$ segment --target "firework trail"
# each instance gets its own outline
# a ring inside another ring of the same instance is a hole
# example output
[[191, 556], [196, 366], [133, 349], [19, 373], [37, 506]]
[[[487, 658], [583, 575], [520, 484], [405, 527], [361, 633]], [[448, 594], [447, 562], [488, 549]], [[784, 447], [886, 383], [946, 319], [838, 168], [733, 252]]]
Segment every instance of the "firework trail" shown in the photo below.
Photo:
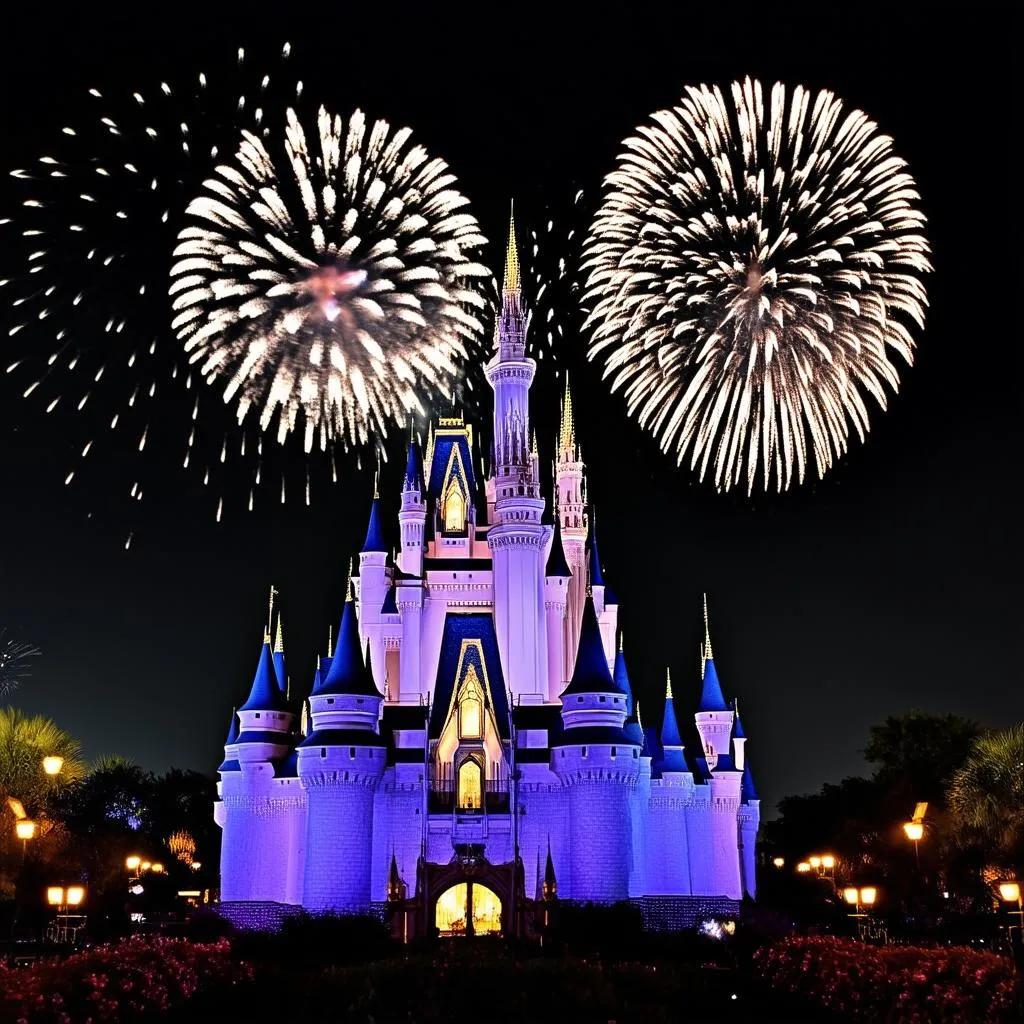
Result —
[[294, 110], [288, 110], [281, 157], [274, 159], [272, 142], [246, 131], [233, 161], [220, 166], [188, 208], [188, 222], [178, 236], [170, 290], [175, 314], [173, 325], [193, 366], [235, 406], [240, 425], [251, 412], [265, 434], [276, 417], [278, 442], [300, 430], [306, 449], [383, 443], [390, 424], [402, 424], [455, 390], [462, 362], [483, 331], [476, 312], [486, 305], [477, 282], [489, 273], [473, 256], [485, 241], [446, 164], [412, 143], [410, 129], [393, 130], [384, 120], [370, 123], [358, 109], [345, 121], [321, 108], [311, 139]]
[[[125, 441], [140, 453], [155, 447], [179, 452], [183, 462], [201, 469], [206, 484], [216, 489], [227, 462], [242, 458], [245, 477], [278, 487], [262, 469], [261, 439], [240, 433], [216, 409], [221, 403], [205, 399], [170, 328], [171, 306], [166, 290], [172, 255], [188, 206], [220, 159], [232, 152], [243, 128], [265, 137], [303, 90], [302, 83], [284, 77], [291, 48], [286, 43], [271, 74], [262, 73], [240, 49], [234, 66], [217, 75], [200, 73], [185, 84], [158, 83], [153, 89], [112, 95], [89, 89], [84, 112], [55, 134], [52, 148], [30, 164], [11, 172], [19, 197], [10, 217], [0, 218], [6, 252], [15, 270], [0, 279], [0, 293], [7, 311], [5, 381], [54, 416], [68, 416], [66, 435], [75, 439], [64, 481], [70, 486], [101, 445], [119, 449]], [[132, 468], [123, 490], [132, 502], [141, 501], [148, 467], [142, 458], [118, 461]], [[165, 464], [149, 468], [148, 475], [166, 476]], [[201, 408], [206, 430], [198, 430]]]
[[704, 478], [712, 464], [715, 484], [722, 491], [745, 481], [750, 494], [760, 473], [766, 491], [773, 476], [779, 491], [804, 478], [811, 448], [819, 477], [847, 450], [850, 423], [862, 441], [869, 427], [867, 397], [883, 408], [900, 383], [894, 356], [913, 364], [913, 329], [922, 329], [927, 301], [923, 278], [931, 269], [917, 187], [892, 143], [862, 111], [848, 110], [834, 94], [774, 85], [766, 97], [759, 82], [748, 79], [725, 95], [716, 87], [690, 87], [674, 109], [657, 112], [626, 141], [586, 240], [584, 261], [590, 359], [600, 359], [613, 390], [624, 392], [630, 414], [657, 437], [665, 451], [672, 449]]
[[29, 644], [6, 639], [6, 629], [0, 629], [0, 697], [5, 697], [18, 687], [21, 681], [29, 675], [30, 671], [29, 659], [36, 657], [40, 654], [39, 649]]

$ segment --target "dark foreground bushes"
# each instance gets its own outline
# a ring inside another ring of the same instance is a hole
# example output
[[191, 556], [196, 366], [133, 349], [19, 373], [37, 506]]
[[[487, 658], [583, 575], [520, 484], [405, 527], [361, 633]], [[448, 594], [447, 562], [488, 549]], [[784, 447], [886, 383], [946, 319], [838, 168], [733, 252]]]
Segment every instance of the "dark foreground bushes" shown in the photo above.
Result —
[[757, 951], [754, 958], [756, 973], [767, 992], [792, 994], [800, 1003], [832, 1012], [839, 1018], [864, 1022], [899, 1022], [903, 1024], [994, 1024], [1017, 1019], [1017, 984], [1011, 959], [966, 948], [876, 947], [849, 939], [830, 937], [793, 937]]
[[163, 1013], [214, 987], [222, 1000], [241, 982], [251, 982], [254, 976], [251, 967], [234, 959], [228, 941], [202, 945], [183, 939], [136, 937], [118, 943], [95, 947], [58, 961], [44, 961], [26, 967], [8, 968], [0, 964], [0, 1023], [9, 1024], [83, 1024], [104, 1021], [117, 1022], [135, 1019], [140, 1014]]

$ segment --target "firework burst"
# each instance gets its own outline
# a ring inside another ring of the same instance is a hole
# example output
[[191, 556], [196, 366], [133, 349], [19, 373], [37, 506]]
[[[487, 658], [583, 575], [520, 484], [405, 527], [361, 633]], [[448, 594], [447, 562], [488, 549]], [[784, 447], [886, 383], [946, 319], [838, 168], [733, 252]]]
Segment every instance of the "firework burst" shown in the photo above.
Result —
[[235, 405], [239, 424], [253, 411], [264, 434], [276, 419], [278, 441], [301, 429], [307, 453], [315, 446], [381, 444], [390, 425], [426, 411], [422, 402], [453, 394], [462, 361], [483, 330], [475, 312], [485, 305], [478, 282], [489, 273], [473, 256], [484, 240], [446, 164], [412, 143], [410, 129], [393, 130], [384, 120], [370, 123], [359, 110], [345, 121], [321, 108], [311, 141], [294, 109], [287, 112], [283, 158], [274, 160], [270, 143], [246, 131], [233, 162], [220, 166], [188, 209], [189, 222], [179, 235], [170, 289], [175, 315], [173, 324], [192, 364]]
[[851, 424], [862, 441], [869, 427], [867, 397], [885, 409], [888, 389], [898, 390], [897, 356], [910, 366], [914, 352], [913, 329], [923, 329], [930, 250], [915, 184], [889, 138], [862, 111], [848, 110], [834, 94], [774, 85], [766, 98], [759, 83], [748, 79], [725, 95], [716, 87], [689, 88], [676, 107], [656, 113], [626, 141], [587, 239], [584, 256], [590, 359], [600, 359], [613, 390], [624, 392], [629, 410], [661, 443], [705, 477], [710, 468], [720, 491], [745, 482], [750, 494], [760, 471], [766, 491], [773, 477], [779, 491], [805, 477], [810, 447], [819, 477], [847, 450]]
[[[264, 136], [303, 91], [302, 83], [284, 77], [291, 49], [287, 43], [268, 75], [239, 49], [235, 64], [217, 75], [198, 73], [187, 83], [158, 82], [152, 89], [112, 94], [93, 88], [77, 102], [69, 99], [69, 125], [55, 132], [52, 148], [39, 158], [11, 172], [19, 197], [10, 217], [0, 218], [10, 271], [0, 279], [7, 315], [5, 381], [53, 417], [67, 417], [65, 482], [72, 486], [92, 461], [115, 455], [117, 465], [131, 467], [123, 495], [133, 503], [140, 501], [148, 481], [166, 477], [166, 463], [150, 467], [144, 458], [124, 459], [124, 448], [176, 452], [216, 490], [225, 464], [242, 458], [248, 480], [261, 477], [260, 438], [240, 436], [196, 388], [174, 335], [166, 283], [187, 206], [224, 153], [232, 151], [243, 128]], [[283, 494], [276, 481], [263, 472], [263, 482]], [[202, 408], [205, 428], [196, 430]]]

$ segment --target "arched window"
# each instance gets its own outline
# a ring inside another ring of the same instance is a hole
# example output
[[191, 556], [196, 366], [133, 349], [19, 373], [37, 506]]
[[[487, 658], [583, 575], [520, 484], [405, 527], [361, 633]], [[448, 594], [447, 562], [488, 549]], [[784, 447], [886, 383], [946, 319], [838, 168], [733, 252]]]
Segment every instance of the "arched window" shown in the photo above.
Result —
[[483, 791], [483, 772], [480, 763], [473, 758], [469, 758], [460, 765], [458, 772], [458, 806], [460, 810], [478, 810], [482, 807]]
[[464, 529], [466, 505], [461, 489], [452, 476], [445, 494], [443, 517], [444, 515], [444, 532], [460, 532]]
[[477, 740], [483, 738], [483, 693], [475, 666], [471, 663], [465, 672], [458, 699], [459, 729], [459, 739], [464, 740]]

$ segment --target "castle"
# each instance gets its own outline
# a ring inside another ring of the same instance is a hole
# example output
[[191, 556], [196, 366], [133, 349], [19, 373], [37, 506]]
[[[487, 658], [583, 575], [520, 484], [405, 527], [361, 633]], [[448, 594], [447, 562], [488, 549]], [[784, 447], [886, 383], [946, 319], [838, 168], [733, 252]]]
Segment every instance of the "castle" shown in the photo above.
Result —
[[380, 496], [374, 495], [357, 575], [350, 583], [333, 651], [320, 658], [310, 694], [298, 707], [289, 700], [279, 615], [275, 638], [267, 629], [251, 691], [230, 722], [214, 817], [222, 828], [221, 907], [300, 906], [310, 911], [388, 912], [404, 935], [529, 931], [530, 915], [556, 901], [635, 902], [651, 927], [680, 928], [702, 915], [734, 911], [738, 900], [755, 892], [755, 843], [760, 813], [738, 713], [722, 694], [706, 624], [693, 740], [684, 744], [670, 683], [660, 729], [642, 727], [617, 629], [618, 600], [605, 582], [594, 527], [585, 505], [584, 466], [575, 435], [571, 394], [566, 386], [557, 450], [553, 516], [545, 517], [536, 441], [530, 442], [529, 395], [537, 364], [528, 357], [514, 225], [510, 229], [495, 348], [485, 374], [494, 392], [493, 457], [486, 480], [475, 471], [472, 426], [458, 417], [440, 418], [423, 452], [410, 441], [398, 516], [400, 548], [389, 558]]

